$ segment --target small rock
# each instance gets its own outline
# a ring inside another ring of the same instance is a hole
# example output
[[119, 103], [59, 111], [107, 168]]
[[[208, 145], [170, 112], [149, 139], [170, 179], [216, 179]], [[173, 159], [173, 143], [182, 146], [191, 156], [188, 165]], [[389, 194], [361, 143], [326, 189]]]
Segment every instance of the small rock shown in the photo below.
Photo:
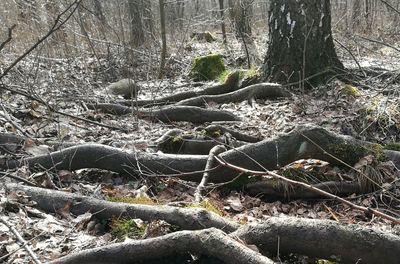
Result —
[[140, 87], [131, 79], [123, 79], [119, 81], [111, 84], [106, 88], [109, 93], [116, 95], [121, 95], [126, 99], [135, 98], [140, 89]]

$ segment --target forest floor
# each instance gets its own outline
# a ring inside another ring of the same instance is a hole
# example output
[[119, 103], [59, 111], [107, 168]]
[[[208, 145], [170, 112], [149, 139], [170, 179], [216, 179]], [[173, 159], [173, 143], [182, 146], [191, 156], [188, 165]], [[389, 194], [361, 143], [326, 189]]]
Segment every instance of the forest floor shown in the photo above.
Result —
[[[212, 53], [223, 54], [227, 67], [231, 70], [247, 66], [237, 64], [237, 58], [242, 56], [239, 43], [230, 44], [228, 50], [219, 42], [210, 43], [194, 42], [171, 50], [167, 66], [167, 76], [162, 80], [152, 79], [158, 69], [145, 54], [135, 53], [135, 64], [127, 70], [123, 65], [123, 54], [111, 61], [104, 58], [84, 58], [59, 59], [37, 56], [25, 58], [3, 81], [10, 88], [23, 89], [37, 95], [59, 110], [72, 115], [97, 121], [129, 132], [99, 126], [52, 113], [47, 107], [22, 96], [3, 91], [1, 98], [0, 132], [20, 134], [22, 130], [44, 144], [27, 144], [15, 154], [20, 157], [43, 154], [57, 150], [55, 144], [47, 146], [46, 142], [79, 144], [94, 142], [120, 148], [127, 151], [136, 150], [153, 153], [152, 143], [169, 130], [176, 127], [189, 132], [207, 124], [196, 124], [185, 122], [162, 123], [139, 119], [134, 115], [116, 116], [85, 108], [84, 102], [91, 100], [111, 102], [119, 98], [106, 93], [105, 87], [117, 77], [133, 77], [142, 88], [137, 99], [152, 99], [169, 94], [201, 88], [212, 83], [194, 87], [188, 76], [192, 59], [197, 56]], [[384, 68], [386, 75], [368, 77], [360, 82], [366, 86], [348, 92], [344, 83], [334, 80], [325, 86], [309, 91], [293, 90], [293, 98], [287, 99], [245, 101], [240, 103], [210, 104], [207, 108], [226, 110], [240, 117], [243, 121], [217, 122], [217, 123], [260, 138], [271, 138], [291, 130], [298, 125], [311, 123], [341, 134], [351, 135], [363, 140], [379, 143], [400, 142], [400, 82], [398, 77], [400, 66], [400, 54], [389, 48], [375, 43], [364, 42], [358, 47], [350, 47], [361, 66], [369, 69]], [[129, 238], [119, 237], [110, 228], [119, 221], [115, 218], [113, 223], [100, 223], [95, 229], [88, 227], [93, 215], [77, 216], [70, 214], [67, 207], [56, 215], [44, 213], [34, 208], [34, 203], [22, 193], [8, 192], [2, 187], [0, 193], [2, 214], [7, 222], [22, 234], [38, 257], [44, 262], [68, 253], [75, 252], [121, 240], [142, 238], [143, 232], [129, 233]], [[232, 190], [223, 187], [211, 190], [206, 196], [211, 209], [232, 220], [242, 223], [260, 222], [271, 216], [296, 216], [315, 219], [329, 219], [345, 224], [355, 223], [365, 226], [371, 226], [400, 235], [400, 229], [388, 221], [366, 215], [338, 202], [329, 199], [307, 200], [276, 200], [250, 196], [238, 189]], [[144, 203], [189, 206], [194, 204], [194, 194], [197, 184], [175, 179], [162, 178], [157, 180], [139, 179], [110, 172], [93, 169], [84, 169], [73, 172], [33, 172], [23, 166], [14, 174], [33, 181], [45, 187], [48, 174], [56, 183], [58, 189], [88, 196], [101, 193], [101, 197], [136, 197], [140, 188], [148, 190], [144, 197]], [[4, 225], [0, 225], [0, 258], [7, 263], [28, 263], [30, 257]], [[400, 204], [384, 205], [379, 192], [362, 195], [352, 195], [346, 199], [360, 205], [376, 208], [385, 208], [400, 217]], [[338, 48], [340, 58], [347, 68], [357, 68], [356, 63], [345, 50]], [[147, 226], [146, 234], [153, 231], [166, 223], [155, 223], [151, 225], [135, 220], [139, 229]], [[282, 259], [284, 263], [307, 263], [304, 257], [292, 257], [297, 260]], [[265, 40], [260, 38], [256, 42], [259, 50], [264, 52]], [[400, 173], [397, 169], [396, 194], [400, 198], [399, 181]], [[3, 66], [15, 59], [15, 55], [9, 55]], [[260, 58], [265, 54], [259, 51]], [[12, 180], [3, 178], [7, 182]], [[308, 263], [315, 263], [310, 259]]]

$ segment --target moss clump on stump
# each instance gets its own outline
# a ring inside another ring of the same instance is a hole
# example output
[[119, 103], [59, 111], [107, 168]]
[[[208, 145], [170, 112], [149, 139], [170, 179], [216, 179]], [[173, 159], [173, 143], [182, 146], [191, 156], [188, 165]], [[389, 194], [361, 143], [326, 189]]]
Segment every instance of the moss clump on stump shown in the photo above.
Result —
[[213, 55], [209, 55], [195, 58], [192, 67], [190, 74], [190, 77], [197, 81], [206, 80], [214, 80], [220, 76], [225, 70], [225, 66], [221, 55], [217, 54], [211, 54]]

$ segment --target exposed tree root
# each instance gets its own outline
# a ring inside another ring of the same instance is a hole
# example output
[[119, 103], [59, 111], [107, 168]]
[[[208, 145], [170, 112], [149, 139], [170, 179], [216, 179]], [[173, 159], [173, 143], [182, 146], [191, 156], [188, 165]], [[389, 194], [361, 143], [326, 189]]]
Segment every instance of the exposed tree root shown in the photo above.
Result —
[[196, 123], [200, 123], [216, 121], [240, 121], [240, 118], [227, 111], [206, 109], [198, 107], [186, 106], [173, 106], [165, 107], [158, 109], [154, 109], [134, 111], [131, 107], [129, 107], [117, 104], [100, 103], [98, 104], [86, 105], [92, 109], [97, 109], [102, 111], [106, 113], [117, 115], [124, 115], [132, 113], [137, 115], [140, 118], [144, 118], [164, 122], [180, 121], [184, 121]]
[[17, 149], [19, 149], [23, 147], [25, 140], [25, 138], [14, 134], [4, 133], [0, 133], [0, 153], [13, 153], [17, 151]]
[[[208, 155], [187, 155], [153, 154], [141, 152], [129, 153], [116, 148], [97, 144], [89, 144], [67, 148], [50, 154], [27, 158], [20, 160], [0, 160], [0, 169], [14, 169], [25, 164], [32, 168], [36, 165], [46, 169], [58, 169], [75, 170], [85, 168], [96, 168], [108, 170], [120, 173], [151, 175], [169, 175], [173, 174], [181, 179], [200, 182]], [[311, 158], [325, 160], [335, 165], [343, 165], [337, 158], [342, 160], [351, 165], [358, 161], [365, 154], [356, 152], [361, 143], [351, 138], [337, 135], [319, 127], [302, 126], [289, 133], [273, 139], [269, 139], [256, 143], [247, 145], [224, 152], [220, 156], [227, 162], [251, 170], [272, 170], [300, 159]], [[238, 174], [234, 169], [223, 167], [219, 167], [210, 172], [210, 182], [225, 182], [234, 179]], [[389, 158], [398, 157], [394, 151], [383, 151]], [[349, 147], [354, 149], [354, 153], [349, 153]], [[399, 166], [398, 160], [392, 160]], [[332, 151], [336, 158], [331, 157]], [[310, 139], [315, 143], [310, 143]]]
[[226, 80], [224, 84], [215, 85], [210, 87], [205, 88], [199, 91], [189, 91], [178, 93], [160, 98], [152, 100], [143, 100], [131, 101], [133, 100], [118, 101], [118, 103], [127, 106], [136, 105], [134, 106], [145, 107], [157, 105], [162, 105], [175, 103], [189, 98], [196, 97], [202, 95], [214, 95], [228, 93], [237, 90], [239, 86], [240, 79], [239, 72], [235, 72], [230, 74]]
[[[277, 186], [277, 182], [274, 180], [263, 180], [252, 183], [249, 183], [244, 186], [246, 193], [247, 193], [253, 196], [258, 196], [262, 195], [266, 197], [280, 199], [278, 198], [291, 199], [309, 199], [325, 197], [319, 193], [303, 187], [299, 186], [295, 186], [281, 187]], [[318, 184], [314, 184], [310, 185], [314, 189], [316, 188], [330, 193], [339, 196], [346, 196], [350, 195], [354, 193], [362, 193], [362, 189], [359, 183], [355, 182], [351, 182], [345, 181], [341, 182], [331, 181], [329, 182], [323, 182]]]
[[197, 97], [191, 98], [184, 100], [180, 101], [175, 105], [203, 106], [211, 102], [220, 103], [218, 104], [233, 102], [239, 102], [251, 99], [251, 98], [262, 99], [284, 97], [290, 97], [290, 93], [285, 90], [281, 85], [272, 83], [259, 83], [229, 93], [218, 95], [202, 95]]
[[384, 152], [387, 157], [392, 161], [397, 168], [398, 169], [400, 170], [400, 151], [386, 150]]
[[250, 263], [255, 264], [273, 264], [273, 261], [250, 249], [241, 243], [233, 239], [220, 230], [213, 228], [197, 231], [182, 231], [173, 233], [160, 237], [134, 241], [125, 243], [118, 243], [92, 249], [85, 250], [61, 258], [49, 263], [60, 264], [87, 263], [105, 264], [108, 263], [147, 263], [152, 260], [157, 259], [162, 263], [162, 259], [169, 256], [185, 254], [187, 252], [197, 255], [204, 255], [211, 256], [224, 262], [225, 263], [244, 264]]
[[198, 127], [195, 132], [187, 132], [180, 129], [172, 129], [168, 131], [161, 137], [155, 141], [153, 147], [155, 147], [159, 150], [165, 153], [206, 155], [215, 146], [219, 144], [225, 144], [235, 148], [245, 145], [248, 143], [253, 143], [261, 141], [261, 139], [250, 135], [245, 134], [223, 126], [217, 125], [210, 125], [206, 127]]
[[400, 236], [373, 229], [355, 225], [342, 225], [333, 221], [308, 219], [289, 217], [271, 217], [261, 224], [244, 226], [236, 232], [231, 234], [232, 237], [238, 237], [249, 244], [253, 244], [266, 251], [273, 253], [277, 252], [278, 248], [282, 254], [294, 253], [323, 258], [328, 258], [333, 255], [340, 256], [341, 263], [353, 263], [374, 264], [378, 263], [393, 264], [399, 263], [400, 241]]
[[96, 214], [96, 217], [103, 219], [110, 219], [114, 217], [139, 218], [145, 221], [163, 220], [173, 225], [177, 225], [183, 229], [189, 230], [202, 229], [211, 227], [215, 227], [228, 232], [231, 232], [237, 229], [239, 225], [221, 217], [204, 209], [198, 208], [181, 208], [169, 206], [158, 205], [154, 206], [150, 205], [131, 204], [112, 202], [65, 192], [15, 184], [6, 184], [6, 188], [10, 190], [16, 190], [23, 191], [28, 195], [36, 202], [38, 207], [44, 211], [51, 213], [63, 208], [68, 202], [72, 203], [71, 213], [78, 215], [83, 214], [89, 211]]
[[226, 127], [219, 125], [215, 125], [213, 124], [208, 126], [203, 129], [204, 130], [209, 134], [218, 133], [224, 134], [228, 133], [238, 140], [251, 143], [255, 143], [260, 141], [263, 140], [259, 137], [257, 137], [242, 133]]
[[[53, 212], [63, 207], [68, 202], [73, 202], [71, 213], [80, 214], [90, 211], [100, 218], [107, 219], [115, 215], [125, 217], [138, 218], [149, 221], [158, 219], [162, 219], [185, 229], [198, 229], [214, 227], [231, 232], [230, 237], [242, 239], [248, 244], [254, 244], [265, 252], [276, 253], [278, 246], [280, 254], [296, 253], [313, 257], [328, 258], [334, 255], [340, 257], [342, 263], [356, 263], [360, 258], [362, 263], [398, 263], [398, 252], [400, 252], [400, 236], [356, 225], [343, 226], [332, 221], [295, 218], [271, 217], [261, 224], [243, 226], [239, 229], [239, 225], [219, 217], [202, 209], [186, 209], [163, 206], [134, 205], [109, 202], [63, 192], [13, 184], [6, 184], [6, 189], [23, 191], [38, 203], [38, 207], [48, 212]], [[83, 251], [58, 259], [55, 263], [129, 263], [157, 259], [164, 257], [183, 254], [188, 251], [194, 254], [201, 254], [218, 258], [226, 263], [272, 263], [270, 260], [247, 248], [243, 245], [227, 237], [222, 231], [213, 228], [200, 231], [183, 231], [155, 238], [115, 244]]]
[[218, 145], [223, 144], [228, 146], [232, 148], [236, 148], [247, 144], [247, 142], [239, 141], [232, 137], [231, 133], [224, 133], [220, 130], [216, 131], [209, 131], [205, 130], [192, 133], [183, 131], [178, 129], [173, 129], [168, 131], [161, 137], [155, 142], [157, 150], [162, 151], [163, 153], [186, 154], [201, 155], [205, 155], [209, 153], [212, 148]]
[[202, 179], [200, 183], [197, 187], [195, 193], [195, 201], [196, 203], [200, 203], [202, 199], [203, 192], [209, 180], [209, 174], [210, 170], [214, 167], [215, 161], [215, 156], [227, 150], [224, 145], [217, 145], [211, 149], [207, 161], [204, 174]]

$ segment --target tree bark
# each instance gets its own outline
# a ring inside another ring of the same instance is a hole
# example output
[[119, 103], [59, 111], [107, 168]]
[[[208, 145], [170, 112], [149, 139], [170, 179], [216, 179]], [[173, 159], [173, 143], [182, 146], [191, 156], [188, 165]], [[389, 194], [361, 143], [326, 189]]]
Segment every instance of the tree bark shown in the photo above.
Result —
[[279, 252], [283, 254], [294, 253], [310, 256], [324, 258], [330, 258], [332, 255], [340, 257], [340, 263], [353, 263], [374, 264], [378, 263], [393, 264], [399, 263], [400, 241], [400, 237], [396, 235], [377, 230], [355, 225], [350, 225], [346, 226], [332, 221], [296, 218], [292, 217], [271, 217], [261, 224], [253, 225], [247, 225], [230, 235], [234, 237], [237, 236], [249, 244], [254, 244], [263, 250], [273, 253], [277, 251], [279, 246]]
[[[56, 260], [49, 264], [72, 264], [77, 263], [98, 264], [119, 263], [164, 263], [166, 257], [171, 256], [178, 256], [184, 254], [191, 253], [197, 255], [206, 255], [222, 261], [222, 263], [243, 264], [247, 263], [258, 264], [273, 264], [273, 261], [257, 252], [252, 250], [220, 230], [213, 228], [196, 231], [181, 231], [154, 238], [143, 240], [139, 240], [126, 243], [118, 243], [82, 251]], [[158, 261], [154, 262], [155, 258]]]
[[331, 29], [330, 0], [272, 0], [270, 6], [269, 30], [270, 36], [267, 53], [263, 67], [265, 75], [269, 81], [287, 84], [307, 79], [307, 82], [311, 85], [315, 85], [324, 82], [336, 72], [344, 68], [337, 56], [334, 46]]
[[219, 0], [220, 20], [221, 18], [221, 29], [223, 40], [223, 44], [226, 44], [227, 42], [226, 30], [225, 26], [224, 15], [224, 0]]
[[[89, 144], [64, 149], [50, 154], [27, 158], [20, 160], [10, 160], [0, 159], [0, 169], [14, 169], [24, 165], [32, 169], [38, 165], [42, 169], [75, 170], [85, 168], [98, 168], [125, 174], [138, 175], [175, 175], [182, 179], [190, 181], [200, 181], [208, 156], [204, 155], [176, 155], [139, 152], [131, 153], [107, 146], [98, 144]], [[368, 144], [364, 142], [359, 142], [350, 137], [340, 136], [319, 127], [307, 126], [302, 126], [289, 133], [278, 137], [247, 145], [223, 153], [219, 156], [227, 162], [251, 170], [273, 170], [300, 159], [313, 158], [327, 161], [334, 165], [344, 165], [336, 159], [340, 159], [348, 163], [352, 162], [345, 159], [346, 153], [339, 154], [334, 158], [328, 154], [333, 146], [357, 145]], [[226, 182], [236, 178], [238, 172], [230, 168], [218, 167], [211, 172], [211, 182]], [[397, 151], [383, 151], [394, 163], [400, 169], [400, 159]], [[352, 153], [350, 158], [358, 161], [363, 155]], [[309, 139], [313, 141], [316, 145], [310, 142]]]
[[137, 47], [141, 45], [145, 42], [145, 35], [144, 31], [142, 18], [142, 14], [141, 10], [143, 9], [143, 5], [142, 1], [134, 0], [128, 0], [128, 6], [130, 22], [130, 43], [133, 48]]
[[159, 73], [158, 77], [161, 79], [163, 77], [165, 68], [165, 63], [167, 48], [166, 37], [165, 18], [164, 4], [164, 0], [159, 0], [160, 16], [160, 23], [161, 33], [162, 47], [160, 57], [160, 66]]

